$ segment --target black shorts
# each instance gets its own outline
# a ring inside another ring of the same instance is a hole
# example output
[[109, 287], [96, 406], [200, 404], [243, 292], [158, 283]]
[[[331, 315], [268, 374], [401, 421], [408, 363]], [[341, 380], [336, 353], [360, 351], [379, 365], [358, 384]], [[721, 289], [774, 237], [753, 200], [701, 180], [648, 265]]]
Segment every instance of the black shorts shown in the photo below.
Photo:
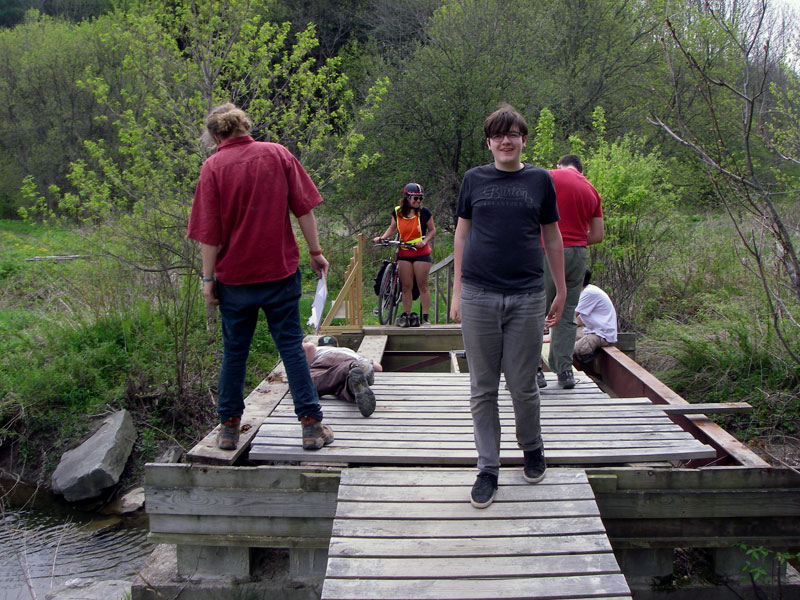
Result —
[[428, 254], [419, 256], [398, 256], [397, 258], [400, 262], [400, 260], [410, 262], [425, 262], [432, 263], [432, 253]]

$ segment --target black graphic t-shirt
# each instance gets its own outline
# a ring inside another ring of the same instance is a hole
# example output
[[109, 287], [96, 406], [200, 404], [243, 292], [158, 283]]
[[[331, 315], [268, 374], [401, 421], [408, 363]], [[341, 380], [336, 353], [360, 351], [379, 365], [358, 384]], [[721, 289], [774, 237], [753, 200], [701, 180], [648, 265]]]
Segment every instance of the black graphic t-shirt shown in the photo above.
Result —
[[559, 221], [555, 190], [548, 170], [526, 164], [520, 171], [510, 172], [498, 170], [493, 163], [471, 169], [465, 174], [460, 191], [456, 216], [472, 221], [462, 260], [462, 280], [480, 287], [507, 294], [531, 293], [543, 290], [543, 251], [540, 239], [540, 225]]

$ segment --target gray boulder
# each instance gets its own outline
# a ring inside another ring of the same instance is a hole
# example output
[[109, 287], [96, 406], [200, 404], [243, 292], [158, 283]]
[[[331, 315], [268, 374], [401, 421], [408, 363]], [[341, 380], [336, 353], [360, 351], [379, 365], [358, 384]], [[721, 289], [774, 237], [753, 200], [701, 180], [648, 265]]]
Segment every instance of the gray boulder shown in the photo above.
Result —
[[132, 450], [136, 435], [132, 418], [127, 410], [123, 410], [115, 413], [106, 418], [100, 428], [88, 439], [76, 448], [64, 453], [52, 477], [52, 487], [55, 492], [62, 494], [67, 501], [78, 501], [96, 497], [105, 489], [114, 485], [118, 482], [127, 460]]
[[137, 487], [127, 492], [112, 502], [101, 511], [104, 514], [121, 515], [131, 513], [143, 508], [145, 501], [145, 491], [143, 487]]

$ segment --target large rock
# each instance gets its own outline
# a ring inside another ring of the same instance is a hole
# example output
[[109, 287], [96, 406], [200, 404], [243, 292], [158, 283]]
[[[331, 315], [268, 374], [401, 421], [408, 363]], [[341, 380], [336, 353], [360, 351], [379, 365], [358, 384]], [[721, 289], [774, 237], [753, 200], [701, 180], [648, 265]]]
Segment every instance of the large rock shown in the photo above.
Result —
[[96, 497], [105, 489], [117, 483], [132, 449], [136, 436], [132, 418], [128, 412], [124, 410], [113, 414], [105, 419], [98, 431], [78, 447], [65, 453], [62, 458], [52, 477], [52, 487], [55, 492], [62, 494], [67, 501], [78, 501]]

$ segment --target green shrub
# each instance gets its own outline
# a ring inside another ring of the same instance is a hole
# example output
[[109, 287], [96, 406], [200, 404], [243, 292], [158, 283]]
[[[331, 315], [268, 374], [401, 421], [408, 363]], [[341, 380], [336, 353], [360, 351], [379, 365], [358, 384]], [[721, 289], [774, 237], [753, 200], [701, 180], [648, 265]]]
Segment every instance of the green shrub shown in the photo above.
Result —
[[[763, 305], [742, 295], [710, 299], [689, 323], [679, 323], [673, 320], [661, 320], [653, 323], [641, 344], [645, 357], [644, 363], [655, 369], [654, 374], [690, 402], [710, 402], [747, 401], [754, 407], [753, 415], [721, 417], [720, 422], [743, 438], [768, 433], [800, 434], [800, 372], [792, 360], [788, 360], [771, 327]], [[794, 339], [793, 345], [800, 350], [800, 339]], [[663, 357], [670, 357], [670, 364], [664, 365]], [[661, 367], [656, 367], [659, 362], [655, 355], [661, 356]]]

